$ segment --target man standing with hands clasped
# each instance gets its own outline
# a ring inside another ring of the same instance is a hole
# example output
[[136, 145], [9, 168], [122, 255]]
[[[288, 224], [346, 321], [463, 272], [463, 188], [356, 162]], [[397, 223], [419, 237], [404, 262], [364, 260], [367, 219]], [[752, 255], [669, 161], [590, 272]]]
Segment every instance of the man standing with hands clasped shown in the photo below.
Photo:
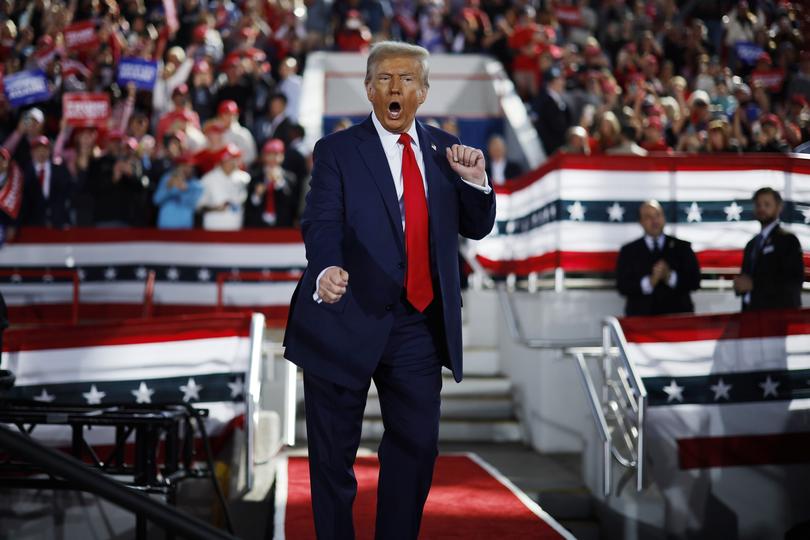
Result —
[[457, 253], [459, 235], [479, 240], [491, 231], [495, 216], [495, 196], [487, 181], [483, 152], [460, 144], [457, 138], [415, 120], [415, 113], [428, 94], [428, 52], [420, 47], [398, 42], [377, 43], [368, 58], [365, 87], [374, 111], [364, 122], [321, 139], [314, 148], [311, 186], [301, 224], [309, 264], [294, 293], [285, 337], [286, 357], [303, 368], [312, 500], [318, 539], [353, 539], [352, 506], [358, 488], [352, 468], [360, 441], [363, 413], [372, 378], [378, 390], [385, 430], [378, 450], [380, 469], [377, 497], [376, 539], [416, 539], [437, 453], [442, 365], [450, 367], [457, 382], [462, 378], [461, 299]]
[[745, 247], [741, 274], [734, 279], [734, 289], [736, 294], [742, 296], [742, 311], [763, 309], [792, 308], [801, 308], [801, 292], [804, 275], [803, 255], [801, 246], [797, 237], [781, 227], [779, 217], [783, 208], [782, 198], [779, 192], [769, 187], [764, 187], [756, 191], [753, 197], [755, 218], [761, 223], [761, 232], [752, 239]]
[[690, 312], [695, 310], [689, 293], [699, 288], [700, 280], [700, 271], [697, 259], [689, 243], [685, 241], [664, 234], [665, 219], [663, 209], [658, 201], [652, 200], [642, 203], [639, 209], [639, 221], [645, 233], [643, 237], [622, 247], [617, 262], [617, 287], [620, 293], [627, 297], [625, 312], [627, 316], [643, 316]]

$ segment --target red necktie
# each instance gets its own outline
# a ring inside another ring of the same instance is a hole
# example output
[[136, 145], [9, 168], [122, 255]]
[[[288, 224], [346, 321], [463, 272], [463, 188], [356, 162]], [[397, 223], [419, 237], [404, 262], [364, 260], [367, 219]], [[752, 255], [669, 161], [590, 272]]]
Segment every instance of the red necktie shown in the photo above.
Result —
[[275, 196], [275, 184], [272, 179], [268, 179], [266, 184], [264, 213], [265, 219], [270, 219], [274, 224], [276, 219]]
[[40, 166], [38, 170], [38, 179], [41, 187], [44, 191], [45, 179], [45, 170], [44, 166]]
[[407, 300], [420, 312], [424, 311], [433, 299], [433, 290], [430, 267], [429, 246], [428, 211], [423, 181], [411, 144], [411, 137], [404, 133], [400, 135], [398, 143], [403, 144], [402, 173], [404, 187], [405, 233], [407, 262], [405, 287]]

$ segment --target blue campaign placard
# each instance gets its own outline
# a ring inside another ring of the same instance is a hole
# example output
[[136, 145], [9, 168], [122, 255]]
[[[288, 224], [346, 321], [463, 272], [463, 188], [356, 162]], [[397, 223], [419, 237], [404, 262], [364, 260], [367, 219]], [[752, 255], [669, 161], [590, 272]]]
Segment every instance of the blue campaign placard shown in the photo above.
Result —
[[763, 52], [762, 48], [754, 43], [748, 42], [737, 42], [735, 45], [735, 52], [738, 58], [743, 62], [750, 65], [754, 64], [759, 56]]
[[47, 78], [43, 71], [39, 70], [32, 70], [15, 73], [4, 77], [4, 92], [11, 106], [16, 108], [31, 104], [49, 100], [51, 96], [51, 91], [49, 87]]
[[157, 77], [157, 73], [158, 65], [156, 61], [145, 60], [138, 58], [122, 58], [119, 64], [117, 81], [120, 86], [124, 86], [130, 82], [134, 83], [138, 89], [152, 91]]

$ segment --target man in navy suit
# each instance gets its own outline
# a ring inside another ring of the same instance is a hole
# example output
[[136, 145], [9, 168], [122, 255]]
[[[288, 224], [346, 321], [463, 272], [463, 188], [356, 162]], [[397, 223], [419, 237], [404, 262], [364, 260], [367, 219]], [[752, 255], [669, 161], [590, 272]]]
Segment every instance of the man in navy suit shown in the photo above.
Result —
[[44, 226], [61, 229], [69, 226], [73, 223], [71, 205], [72, 196], [75, 182], [67, 167], [63, 164], [52, 162], [50, 154], [50, 140], [46, 137], [41, 135], [34, 138], [31, 142], [31, 161], [24, 167], [24, 193], [21, 220], [22, 225]]
[[639, 221], [645, 233], [643, 237], [622, 246], [617, 261], [617, 288], [627, 299], [624, 313], [628, 316], [643, 316], [693, 312], [694, 308], [690, 293], [700, 287], [700, 273], [699, 264], [689, 242], [664, 234], [665, 219], [662, 207], [656, 200], [643, 202], [639, 209]]
[[451, 369], [457, 382], [462, 378], [461, 297], [457, 251], [459, 235], [479, 240], [490, 232], [495, 218], [495, 197], [486, 177], [483, 152], [460, 144], [456, 137], [415, 121], [415, 113], [428, 95], [428, 52], [420, 47], [391, 41], [375, 44], [368, 59], [365, 86], [374, 112], [362, 123], [323, 138], [314, 146], [312, 179], [302, 223], [308, 265], [293, 296], [285, 338], [286, 357], [303, 368], [312, 498], [318, 539], [353, 539], [352, 506], [357, 487], [352, 468], [360, 440], [363, 412], [372, 378], [377, 386], [385, 430], [378, 451], [380, 467], [375, 538], [416, 540], [438, 450], [438, 434], [442, 364]]
[[784, 204], [779, 192], [767, 186], [756, 191], [753, 197], [755, 218], [761, 223], [761, 232], [752, 239], [745, 247], [741, 274], [734, 279], [734, 289], [736, 294], [742, 297], [742, 310], [801, 308], [801, 293], [804, 276], [804, 268], [802, 247], [796, 236], [781, 227], [779, 219]]

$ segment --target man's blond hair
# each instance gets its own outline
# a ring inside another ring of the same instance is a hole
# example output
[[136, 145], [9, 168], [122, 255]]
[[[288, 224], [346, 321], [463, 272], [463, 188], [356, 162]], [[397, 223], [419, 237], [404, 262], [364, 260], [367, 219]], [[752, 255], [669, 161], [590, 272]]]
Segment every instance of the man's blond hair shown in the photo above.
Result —
[[407, 57], [416, 59], [420, 63], [421, 69], [421, 75], [422, 83], [425, 88], [429, 88], [429, 52], [423, 47], [402, 42], [392, 41], [384, 41], [376, 43], [372, 47], [367, 62], [367, 69], [365, 79], [366, 86], [372, 81], [378, 64], [384, 60], [396, 57]]

